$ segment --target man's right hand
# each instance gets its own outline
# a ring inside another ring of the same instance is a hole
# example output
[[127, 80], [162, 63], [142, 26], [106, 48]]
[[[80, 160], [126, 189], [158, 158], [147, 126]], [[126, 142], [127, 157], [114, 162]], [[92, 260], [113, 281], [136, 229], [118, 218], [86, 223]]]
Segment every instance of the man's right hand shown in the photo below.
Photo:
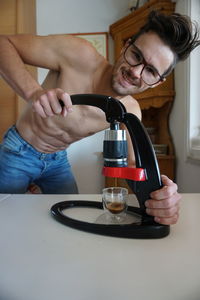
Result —
[[[33, 96], [31, 102], [32, 100], [32, 107], [33, 111], [37, 113], [43, 118], [52, 117], [50, 116], [58, 115], [62, 114], [62, 116], [66, 117], [68, 113], [72, 112], [72, 104], [71, 100], [70, 95], [65, 92], [61, 89], [59, 88], [55, 88], [57, 89], [45, 90], [37, 91]], [[59, 100], [62, 100], [64, 106], [62, 108], [60, 102], [59, 104]]]

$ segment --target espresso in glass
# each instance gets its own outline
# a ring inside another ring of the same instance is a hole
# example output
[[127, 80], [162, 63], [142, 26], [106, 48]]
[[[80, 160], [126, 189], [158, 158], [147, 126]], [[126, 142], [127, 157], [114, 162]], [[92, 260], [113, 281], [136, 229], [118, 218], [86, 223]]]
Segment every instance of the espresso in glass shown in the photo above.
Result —
[[109, 211], [110, 212], [113, 214], [118, 214], [122, 212], [126, 209], [126, 205], [122, 203], [114, 202], [110, 202], [112, 203], [108, 203], [107, 202], [106, 207]]
[[111, 187], [103, 189], [102, 198], [104, 209], [110, 212], [111, 214], [116, 215], [120, 214], [126, 211], [127, 207], [128, 195], [128, 191], [126, 188], [120, 187]]

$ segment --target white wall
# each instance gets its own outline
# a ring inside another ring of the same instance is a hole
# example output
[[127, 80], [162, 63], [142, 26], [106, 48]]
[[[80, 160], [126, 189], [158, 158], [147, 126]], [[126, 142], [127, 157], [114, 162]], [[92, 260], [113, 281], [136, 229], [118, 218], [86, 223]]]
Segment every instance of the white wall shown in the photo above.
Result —
[[[175, 72], [175, 84], [176, 96], [171, 116], [170, 125], [171, 130], [173, 138], [175, 144], [177, 161], [177, 183], [179, 187], [179, 192], [200, 192], [200, 165], [197, 161], [193, 161], [187, 158], [187, 141], [186, 139], [188, 130], [187, 125], [189, 124], [188, 119], [189, 115], [188, 110], [189, 106], [188, 104], [189, 98], [189, 94], [187, 89], [188, 83], [188, 62], [182, 62], [177, 65]], [[188, 14], [188, 8], [189, 0], [177, 0], [176, 3], [176, 12], [184, 14]], [[194, 78], [194, 80], [199, 80], [199, 78]], [[198, 0], [190, 0], [193, 1], [200, 1]], [[197, 49], [194, 51], [200, 51]], [[199, 68], [198, 64], [196, 68]]]
[[[96, 32], [106, 32], [110, 29], [108, 26], [129, 13], [128, 8], [128, 4], [129, 0], [77, 0], [73, 1], [69, 0], [37, 0], [37, 34], [44, 35], [52, 33], [73, 33]], [[104, 179], [101, 173], [102, 166], [103, 166], [101, 153], [103, 145], [103, 131], [93, 136], [78, 142], [70, 146], [68, 153], [78, 184], [80, 193], [100, 193], [102, 188], [104, 185]], [[39, 75], [39, 80], [42, 81], [46, 72], [40, 70]], [[110, 50], [110, 54], [112, 54], [112, 50]]]

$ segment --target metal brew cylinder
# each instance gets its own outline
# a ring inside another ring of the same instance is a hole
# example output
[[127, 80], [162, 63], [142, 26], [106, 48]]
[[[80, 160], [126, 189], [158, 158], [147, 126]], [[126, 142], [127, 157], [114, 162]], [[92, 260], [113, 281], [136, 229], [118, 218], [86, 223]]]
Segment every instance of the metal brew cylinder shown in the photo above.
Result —
[[126, 131], [124, 130], [119, 129], [119, 123], [113, 123], [115, 124], [111, 124], [111, 129], [105, 130], [103, 148], [104, 166], [109, 167], [126, 167], [127, 165], [127, 148]]

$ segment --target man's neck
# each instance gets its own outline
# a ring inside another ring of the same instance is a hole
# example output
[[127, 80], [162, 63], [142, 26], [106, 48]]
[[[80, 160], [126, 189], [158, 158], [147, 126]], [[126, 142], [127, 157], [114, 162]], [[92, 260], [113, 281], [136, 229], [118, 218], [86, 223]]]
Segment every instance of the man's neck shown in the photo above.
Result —
[[120, 95], [115, 92], [112, 87], [112, 78], [113, 66], [107, 63], [102, 69], [100, 73], [96, 76], [96, 80], [94, 80], [93, 91], [96, 94], [101, 94], [111, 96], [119, 99]]

